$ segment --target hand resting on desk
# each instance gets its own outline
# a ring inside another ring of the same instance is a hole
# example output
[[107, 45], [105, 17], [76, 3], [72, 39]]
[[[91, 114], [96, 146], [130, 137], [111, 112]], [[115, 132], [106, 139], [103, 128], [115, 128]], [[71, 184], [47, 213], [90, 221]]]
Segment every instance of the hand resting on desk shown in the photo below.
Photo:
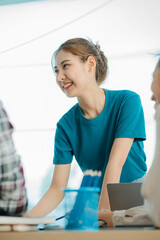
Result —
[[112, 217], [114, 213], [115, 212], [109, 211], [107, 212], [98, 212], [98, 219], [101, 220], [105, 221], [106, 222], [106, 226], [109, 227], [113, 227]]

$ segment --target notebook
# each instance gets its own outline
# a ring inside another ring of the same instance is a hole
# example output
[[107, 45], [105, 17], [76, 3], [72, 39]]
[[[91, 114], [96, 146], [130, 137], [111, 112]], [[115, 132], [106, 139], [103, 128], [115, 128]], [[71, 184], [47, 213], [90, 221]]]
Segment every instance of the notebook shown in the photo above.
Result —
[[140, 192], [142, 183], [109, 183], [111, 184], [107, 184], [107, 187], [111, 211], [118, 210], [124, 210], [137, 206], [143, 205], [144, 203], [143, 199]]

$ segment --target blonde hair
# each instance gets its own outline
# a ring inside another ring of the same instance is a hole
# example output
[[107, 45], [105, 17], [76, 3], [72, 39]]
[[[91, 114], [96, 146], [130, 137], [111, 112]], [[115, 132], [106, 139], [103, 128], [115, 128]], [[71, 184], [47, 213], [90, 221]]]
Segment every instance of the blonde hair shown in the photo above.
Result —
[[53, 56], [56, 57], [56, 56], [60, 50], [63, 50], [71, 53], [74, 55], [78, 56], [82, 62], [85, 62], [89, 56], [93, 56], [95, 58], [96, 64], [96, 80], [98, 85], [100, 85], [105, 79], [107, 75], [108, 71], [108, 63], [107, 59], [104, 54], [100, 49], [100, 45], [98, 44], [92, 44], [94, 43], [90, 40], [88, 40], [81, 38], [75, 38], [68, 40], [61, 45], [60, 46], [54, 53]]

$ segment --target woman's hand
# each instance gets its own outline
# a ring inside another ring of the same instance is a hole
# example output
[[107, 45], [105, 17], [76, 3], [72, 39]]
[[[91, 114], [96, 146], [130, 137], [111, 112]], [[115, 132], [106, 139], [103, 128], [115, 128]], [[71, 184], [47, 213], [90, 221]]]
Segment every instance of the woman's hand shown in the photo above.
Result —
[[110, 211], [105, 212], [99, 211], [98, 214], [98, 219], [101, 220], [105, 221], [107, 225], [107, 227], [113, 227], [112, 217], [114, 212]]
[[26, 217], [43, 217], [47, 215], [57, 207], [58, 205], [62, 200], [64, 196], [63, 192], [62, 191], [63, 188], [66, 188], [68, 181], [70, 170], [71, 164], [62, 164], [60, 165], [55, 165], [54, 172], [51, 184], [49, 188], [45, 194], [35, 207], [31, 210], [30, 211], [28, 210], [25, 214]]

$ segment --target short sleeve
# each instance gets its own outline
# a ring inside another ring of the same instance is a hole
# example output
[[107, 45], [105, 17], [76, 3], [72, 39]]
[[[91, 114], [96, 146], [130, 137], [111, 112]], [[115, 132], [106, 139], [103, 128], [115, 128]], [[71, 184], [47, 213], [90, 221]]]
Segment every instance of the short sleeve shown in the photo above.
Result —
[[55, 135], [54, 150], [53, 164], [68, 164], [72, 162], [73, 156], [73, 151], [68, 137], [62, 126], [61, 126], [58, 122], [56, 131]]
[[116, 125], [116, 131], [115, 138], [134, 138], [136, 142], [137, 141], [142, 141], [146, 139], [145, 126], [144, 114], [141, 102], [140, 96], [137, 94], [133, 92], [129, 92], [129, 91], [125, 93], [119, 112]]

